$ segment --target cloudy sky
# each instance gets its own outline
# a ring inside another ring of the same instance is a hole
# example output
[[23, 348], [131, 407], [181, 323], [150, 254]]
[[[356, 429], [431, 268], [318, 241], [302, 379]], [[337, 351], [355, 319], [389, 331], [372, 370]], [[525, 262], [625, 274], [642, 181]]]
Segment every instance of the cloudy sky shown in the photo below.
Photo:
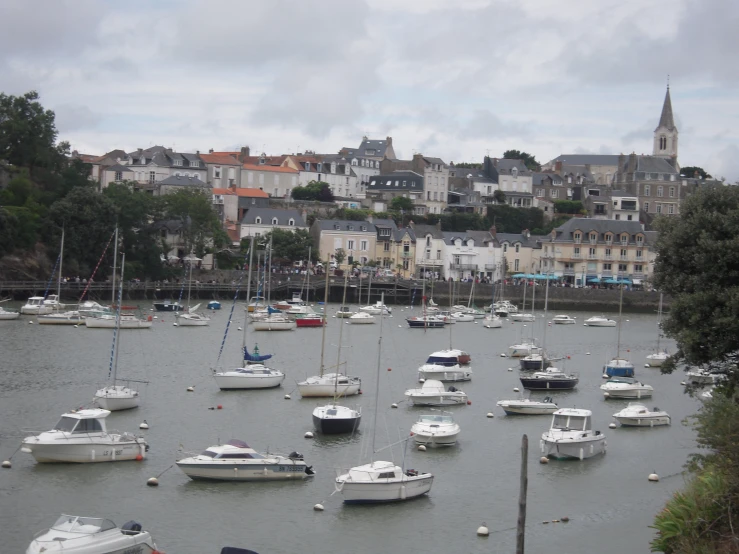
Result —
[[272, 154], [312, 150], [329, 154], [344, 146], [357, 146], [364, 134], [374, 139], [392, 135], [397, 155], [404, 157], [420, 152], [449, 161], [480, 161], [484, 155], [499, 156], [509, 147], [527, 151], [543, 162], [567, 153], [652, 153], [652, 134], [659, 118], [668, 74], [678, 130], [681, 165], [700, 165], [718, 177], [739, 181], [739, 66], [734, 59], [739, 49], [739, 3], [734, 0], [516, 0], [130, 0], [126, 2], [95, 0], [3, 0], [0, 4], [0, 91], [10, 95], [38, 89], [43, 104], [56, 112], [60, 137], [81, 152], [99, 154], [118, 147], [127, 150], [161, 144], [183, 151], [235, 149], [243, 145]]

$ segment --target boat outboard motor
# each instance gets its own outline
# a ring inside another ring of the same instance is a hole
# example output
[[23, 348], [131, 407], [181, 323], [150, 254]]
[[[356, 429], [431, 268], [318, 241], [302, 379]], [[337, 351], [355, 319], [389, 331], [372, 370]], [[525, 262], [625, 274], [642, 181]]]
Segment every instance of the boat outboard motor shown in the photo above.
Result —
[[125, 523], [121, 528], [121, 532], [125, 535], [135, 535], [139, 534], [142, 530], [142, 524], [132, 520]]
[[315, 473], [312, 469], [312, 466], [306, 466], [305, 470], [305, 474], [308, 475], [315, 475]]
[[304, 459], [303, 455], [295, 451], [292, 451], [288, 456], [289, 459], [294, 460], [302, 460]]
[[457, 390], [454, 386], [450, 386], [448, 389], [448, 392], [456, 392]]
[[233, 547], [223, 547], [220, 554], [258, 554], [251, 550], [244, 549]]

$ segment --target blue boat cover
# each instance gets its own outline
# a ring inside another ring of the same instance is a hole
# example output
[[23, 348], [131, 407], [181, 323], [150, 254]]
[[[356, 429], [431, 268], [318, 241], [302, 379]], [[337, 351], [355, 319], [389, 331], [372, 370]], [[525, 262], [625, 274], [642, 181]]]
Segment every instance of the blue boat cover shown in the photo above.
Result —
[[280, 310], [276, 309], [271, 306], [268, 306], [267, 310], [268, 312], [268, 314], [281, 313], [282, 313]]
[[264, 361], [269, 359], [274, 355], [268, 354], [270, 355], [260, 355], [257, 347], [255, 347], [254, 354], [249, 354], [248, 347], [244, 346], [243, 348], [244, 354], [244, 361], [249, 362], [259, 362]]

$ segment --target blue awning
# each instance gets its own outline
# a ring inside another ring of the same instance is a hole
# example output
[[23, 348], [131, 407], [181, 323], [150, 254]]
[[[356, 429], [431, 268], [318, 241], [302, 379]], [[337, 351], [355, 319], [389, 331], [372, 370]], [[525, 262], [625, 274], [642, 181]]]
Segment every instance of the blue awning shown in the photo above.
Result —
[[511, 276], [514, 278], [525, 278], [526, 276], [527, 275], [522, 273], [518, 273]]
[[587, 282], [597, 283], [601, 283], [601, 279], [598, 277], [592, 277], [587, 279]]

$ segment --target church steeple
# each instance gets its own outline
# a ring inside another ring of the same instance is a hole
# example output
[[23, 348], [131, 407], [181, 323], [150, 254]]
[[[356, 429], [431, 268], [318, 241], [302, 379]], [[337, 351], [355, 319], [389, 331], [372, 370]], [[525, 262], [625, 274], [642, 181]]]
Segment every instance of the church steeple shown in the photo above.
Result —
[[669, 83], [668, 83], [667, 88], [658, 125], [654, 132], [653, 155], [669, 159], [674, 166], [677, 167], [678, 143], [678, 130], [674, 122]]

